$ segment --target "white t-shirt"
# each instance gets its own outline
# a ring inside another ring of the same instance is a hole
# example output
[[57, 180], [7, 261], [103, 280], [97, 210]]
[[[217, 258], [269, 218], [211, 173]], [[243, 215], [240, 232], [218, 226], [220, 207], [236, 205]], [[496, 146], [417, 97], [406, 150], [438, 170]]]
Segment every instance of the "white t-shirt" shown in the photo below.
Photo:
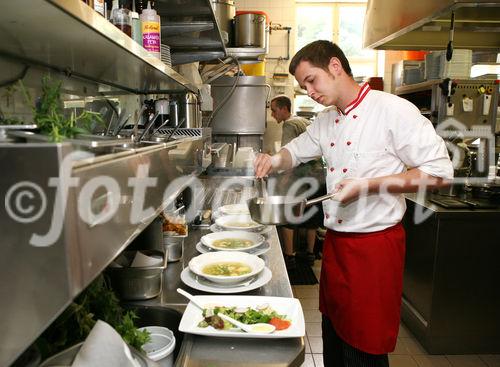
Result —
[[[335, 107], [331, 107], [320, 113], [305, 132], [284, 147], [291, 153], [294, 166], [308, 161], [320, 155], [325, 158], [327, 165], [327, 190], [332, 193], [336, 184], [345, 178], [370, 178], [397, 174], [405, 171], [406, 167], [417, 168], [430, 175], [447, 179], [453, 179], [453, 168], [443, 139], [437, 135], [430, 121], [421, 115], [419, 110], [410, 102], [394, 95], [369, 89], [368, 84], [364, 84], [357, 97], [346, 109], [344, 114]], [[326, 227], [340, 232], [370, 232], [382, 230], [400, 222], [406, 209], [405, 200], [402, 194], [372, 194], [346, 205], [334, 200], [323, 201]]]

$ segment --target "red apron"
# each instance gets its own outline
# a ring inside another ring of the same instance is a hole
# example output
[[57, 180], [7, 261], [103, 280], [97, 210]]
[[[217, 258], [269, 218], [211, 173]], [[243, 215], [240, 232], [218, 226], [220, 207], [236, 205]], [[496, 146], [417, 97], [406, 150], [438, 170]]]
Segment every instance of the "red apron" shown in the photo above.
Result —
[[320, 311], [329, 318], [337, 334], [348, 344], [364, 352], [372, 354], [385, 354], [393, 351], [396, 344], [399, 326], [405, 246], [405, 232], [401, 223], [381, 231], [368, 233], [345, 233], [328, 230], [323, 247], [323, 255], [320, 285]]

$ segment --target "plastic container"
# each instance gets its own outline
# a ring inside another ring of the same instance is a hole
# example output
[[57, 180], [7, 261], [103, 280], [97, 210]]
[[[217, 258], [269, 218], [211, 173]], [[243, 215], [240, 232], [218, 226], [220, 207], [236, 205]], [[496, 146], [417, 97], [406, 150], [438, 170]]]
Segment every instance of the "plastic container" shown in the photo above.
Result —
[[137, 12], [133, 11], [132, 11], [128, 14], [130, 15], [131, 23], [131, 29], [132, 39], [137, 43], [142, 46], [143, 42], [143, 39], [141, 21]]
[[142, 10], [140, 17], [142, 28], [142, 43], [144, 48], [153, 56], [161, 60], [161, 50], [160, 45], [161, 41], [160, 26], [160, 18], [155, 10], [151, 8], [149, 0], [146, 7], [148, 8]]
[[146, 330], [150, 332], [151, 340], [143, 346], [143, 350], [145, 351], [148, 358], [156, 362], [163, 367], [172, 367], [174, 360], [174, 351], [176, 343], [175, 337], [172, 331], [165, 327], [155, 326], [147, 326], [139, 329], [140, 330]]
[[403, 60], [424, 60], [426, 55], [428, 54], [428, 51], [403, 51]]
[[241, 68], [245, 74], [245, 75], [250, 76], [265, 76], [265, 61], [260, 61], [260, 62], [249, 64], [241, 64]]

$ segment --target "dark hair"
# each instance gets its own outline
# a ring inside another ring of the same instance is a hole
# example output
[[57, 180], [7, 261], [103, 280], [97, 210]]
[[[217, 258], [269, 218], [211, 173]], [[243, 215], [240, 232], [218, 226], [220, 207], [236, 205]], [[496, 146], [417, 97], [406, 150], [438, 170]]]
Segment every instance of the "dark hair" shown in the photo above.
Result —
[[289, 74], [295, 75], [296, 68], [297, 68], [301, 61], [309, 61], [313, 66], [328, 70], [328, 66], [332, 57], [335, 57], [339, 59], [344, 70], [349, 76], [353, 76], [349, 62], [341, 49], [335, 43], [325, 40], [319, 40], [308, 44], [298, 51], [291, 60], [289, 67]]
[[280, 108], [287, 107], [288, 111], [291, 112], [291, 101], [289, 97], [285, 96], [277, 96], [272, 99], [271, 102], [275, 101], [276, 106]]

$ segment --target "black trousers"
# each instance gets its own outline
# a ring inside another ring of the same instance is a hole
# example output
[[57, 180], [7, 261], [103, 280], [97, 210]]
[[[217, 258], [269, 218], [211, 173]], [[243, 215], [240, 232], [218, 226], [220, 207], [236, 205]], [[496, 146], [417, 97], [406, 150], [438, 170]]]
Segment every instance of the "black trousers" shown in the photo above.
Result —
[[323, 358], [325, 367], [389, 367], [388, 354], [378, 355], [368, 354], [345, 343], [336, 333], [329, 319], [323, 315], [322, 320]]

